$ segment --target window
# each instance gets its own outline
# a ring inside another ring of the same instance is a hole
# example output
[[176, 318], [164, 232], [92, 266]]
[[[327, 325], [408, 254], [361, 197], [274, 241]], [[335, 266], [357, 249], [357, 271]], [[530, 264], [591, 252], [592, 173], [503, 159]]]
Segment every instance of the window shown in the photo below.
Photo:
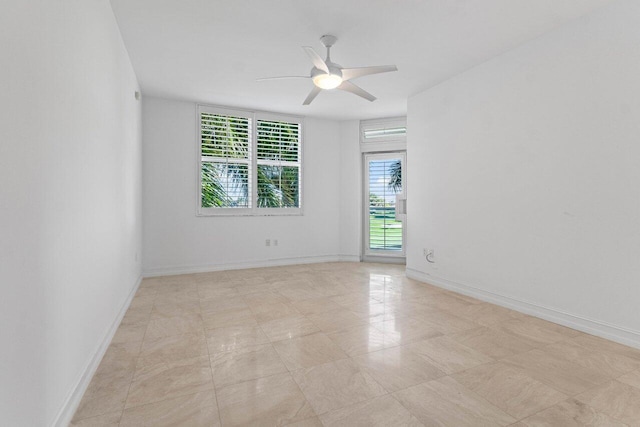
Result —
[[302, 119], [298, 117], [198, 106], [200, 178], [198, 183], [200, 196], [198, 211], [199, 215], [274, 215], [301, 214], [301, 159]]
[[398, 118], [361, 121], [361, 143], [372, 143], [398, 141], [406, 142], [406, 135], [407, 131], [406, 126], [406, 118]]

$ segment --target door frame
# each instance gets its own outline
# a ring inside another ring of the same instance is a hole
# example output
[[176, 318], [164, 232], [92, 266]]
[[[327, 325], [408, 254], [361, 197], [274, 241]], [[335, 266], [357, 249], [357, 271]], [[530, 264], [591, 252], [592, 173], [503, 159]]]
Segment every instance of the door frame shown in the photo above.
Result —
[[402, 192], [398, 194], [406, 197], [407, 192], [406, 169], [406, 150], [393, 150], [395, 151], [375, 152], [365, 152], [362, 157], [363, 167], [362, 181], [363, 195], [362, 223], [363, 231], [362, 248], [363, 260], [369, 262], [379, 262], [404, 263], [406, 259], [406, 219], [401, 219], [402, 225], [402, 251], [378, 250], [374, 250], [370, 249], [370, 244], [369, 191], [369, 161], [379, 159], [400, 158], [402, 163]]

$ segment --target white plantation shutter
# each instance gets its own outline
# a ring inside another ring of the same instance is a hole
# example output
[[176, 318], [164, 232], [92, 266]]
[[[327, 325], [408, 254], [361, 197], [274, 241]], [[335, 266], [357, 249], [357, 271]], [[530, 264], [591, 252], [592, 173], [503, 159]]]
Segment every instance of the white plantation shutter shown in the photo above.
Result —
[[302, 119], [297, 117], [203, 106], [198, 106], [199, 146], [199, 156], [200, 174], [198, 182], [201, 197], [198, 204], [198, 215], [278, 215], [301, 214], [302, 146]]
[[201, 151], [201, 206], [207, 208], [213, 207], [224, 208], [249, 208], [251, 204], [251, 194], [249, 185], [251, 178], [251, 146], [252, 124], [252, 118], [206, 112], [201, 112], [200, 119]]
[[298, 208], [300, 204], [300, 138], [301, 124], [297, 123], [257, 119], [256, 126], [258, 208]]
[[361, 152], [394, 151], [406, 150], [407, 124], [405, 117], [396, 118], [365, 120], [360, 122], [360, 148]]
[[402, 137], [406, 136], [406, 126], [399, 126], [395, 127], [386, 127], [371, 129], [363, 129], [363, 137], [364, 141], [374, 140], [381, 138], [395, 138]]

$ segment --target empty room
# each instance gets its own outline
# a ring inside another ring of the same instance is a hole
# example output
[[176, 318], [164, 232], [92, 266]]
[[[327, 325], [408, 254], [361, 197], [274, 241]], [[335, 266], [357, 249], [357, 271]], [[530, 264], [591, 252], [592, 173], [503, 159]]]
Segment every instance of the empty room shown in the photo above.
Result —
[[255, 0], [3, 0], [0, 13], [0, 425], [13, 427], [200, 426], [640, 426], [640, 2], [629, 0]]

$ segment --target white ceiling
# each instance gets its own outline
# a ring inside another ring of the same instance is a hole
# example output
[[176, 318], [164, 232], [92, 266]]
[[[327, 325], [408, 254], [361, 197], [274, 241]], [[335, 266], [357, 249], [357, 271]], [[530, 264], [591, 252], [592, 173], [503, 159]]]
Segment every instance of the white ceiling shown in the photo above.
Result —
[[[482, 62], [610, 2], [609, 0], [276, 0], [111, 0], [127, 48], [144, 94], [199, 102], [337, 119], [358, 119], [405, 115], [407, 98]], [[362, 77], [353, 81], [379, 98], [372, 103], [349, 93], [337, 91], [323, 91], [310, 106], [301, 106], [312, 85], [310, 80], [287, 80], [256, 82], [259, 77], [308, 74], [312, 65], [300, 46], [309, 45], [324, 56], [319, 37], [323, 34], [335, 34], [339, 40], [332, 50], [332, 60], [346, 67], [397, 64], [399, 72]]]

